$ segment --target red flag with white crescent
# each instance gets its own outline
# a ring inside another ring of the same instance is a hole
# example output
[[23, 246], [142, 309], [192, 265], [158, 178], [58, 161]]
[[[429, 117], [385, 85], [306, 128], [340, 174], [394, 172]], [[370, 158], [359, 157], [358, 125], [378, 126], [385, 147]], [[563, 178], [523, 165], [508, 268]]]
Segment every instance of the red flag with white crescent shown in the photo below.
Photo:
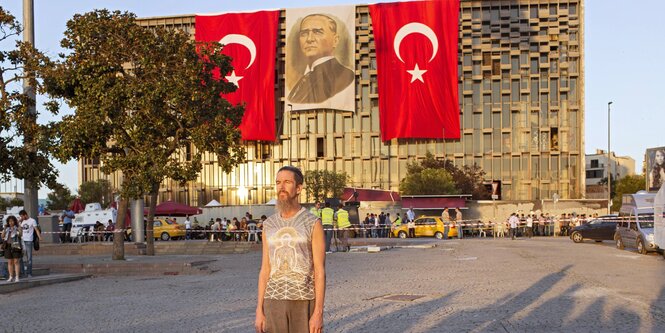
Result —
[[259, 11], [250, 13], [232, 13], [216, 15], [197, 15], [195, 19], [195, 41], [216, 41], [224, 45], [222, 53], [231, 57], [233, 69], [230, 73], [223, 73], [224, 79], [233, 83], [238, 87], [236, 91], [223, 96], [232, 104], [245, 103], [245, 112], [240, 126], [241, 136], [243, 140], [275, 141], [275, 101], [274, 97], [276, 44], [279, 15], [279, 11]]
[[458, 58], [459, 0], [439, 0], [433, 1], [382, 3], [369, 6], [376, 48], [380, 120], [380, 128], [383, 142], [394, 138], [437, 138], [460, 139], [460, 129], [457, 68]]

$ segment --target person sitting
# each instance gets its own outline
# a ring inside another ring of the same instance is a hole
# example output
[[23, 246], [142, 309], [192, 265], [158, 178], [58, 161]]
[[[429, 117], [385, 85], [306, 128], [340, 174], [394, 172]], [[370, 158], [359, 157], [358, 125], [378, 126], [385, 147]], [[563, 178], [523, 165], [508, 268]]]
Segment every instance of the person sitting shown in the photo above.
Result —
[[99, 241], [99, 242], [103, 241], [104, 234], [105, 228], [103, 224], [99, 221], [96, 221], [94, 228], [94, 232], [93, 235], [94, 241]]

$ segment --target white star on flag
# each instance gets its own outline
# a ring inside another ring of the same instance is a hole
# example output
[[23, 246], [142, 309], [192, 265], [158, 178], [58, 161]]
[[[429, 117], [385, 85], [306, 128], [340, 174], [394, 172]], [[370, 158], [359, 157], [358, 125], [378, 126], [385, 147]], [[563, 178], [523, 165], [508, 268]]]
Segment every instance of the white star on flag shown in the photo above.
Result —
[[412, 83], [416, 80], [419, 80], [424, 83], [423, 74], [427, 72], [427, 70], [420, 70], [418, 64], [416, 64], [414, 69], [412, 70], [407, 70], [408, 73], [412, 75], [412, 77], [410, 83]]
[[230, 76], [225, 76], [225, 79], [227, 79], [227, 81], [232, 83], [236, 85], [239, 89], [239, 85], [238, 82], [244, 77], [240, 76], [236, 76], [236, 74], [234, 70], [233, 70]]

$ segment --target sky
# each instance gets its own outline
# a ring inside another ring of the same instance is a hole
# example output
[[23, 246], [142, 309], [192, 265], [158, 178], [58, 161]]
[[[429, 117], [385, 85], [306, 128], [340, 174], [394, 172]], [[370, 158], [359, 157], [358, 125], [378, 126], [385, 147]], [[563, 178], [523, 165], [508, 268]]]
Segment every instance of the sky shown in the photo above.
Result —
[[[661, 98], [660, 94], [665, 94], [665, 62], [662, 58], [665, 53], [665, 45], [662, 41], [665, 24], [661, 14], [665, 11], [665, 0], [641, 0], [635, 3], [617, 0], [586, 0], [584, 11], [585, 120], [584, 137], [585, 154], [594, 153], [596, 149], [607, 149], [607, 105], [611, 100], [611, 150], [620, 156], [630, 156], [636, 161], [636, 173], [641, 173], [645, 150], [652, 147], [665, 146], [665, 136], [660, 136], [665, 132], [661, 126], [665, 125], [665, 97]], [[246, 0], [242, 1], [192, 1], [158, 0], [124, 1], [115, 0], [95, 1], [70, 0], [66, 1], [34, 0], [35, 16], [35, 45], [52, 58], [61, 52], [59, 45], [67, 21], [75, 14], [103, 8], [133, 12], [139, 17], [144, 17], [268, 9], [308, 7], [347, 4], [366, 4], [366, 2], [344, 0], [274, 1]], [[77, 161], [71, 161], [63, 165], [56, 163], [60, 171], [59, 180], [75, 192], [78, 186]], [[1, 5], [20, 20], [22, 16], [22, 0], [3, 0]], [[0, 191], [22, 191], [22, 182], [0, 185]], [[39, 198], [45, 198], [49, 190], [41, 188]], [[51, 117], [42, 113], [40, 121], [49, 121]], [[42, 101], [38, 100], [38, 111]]]

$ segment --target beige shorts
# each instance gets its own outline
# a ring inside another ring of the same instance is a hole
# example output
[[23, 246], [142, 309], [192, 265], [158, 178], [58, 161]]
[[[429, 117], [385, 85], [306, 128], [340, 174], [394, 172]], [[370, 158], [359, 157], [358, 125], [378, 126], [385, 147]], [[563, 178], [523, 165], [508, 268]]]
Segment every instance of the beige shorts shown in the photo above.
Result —
[[305, 333], [309, 332], [309, 320], [312, 316], [315, 304], [315, 300], [281, 300], [265, 299], [263, 308], [266, 319], [266, 333]]

